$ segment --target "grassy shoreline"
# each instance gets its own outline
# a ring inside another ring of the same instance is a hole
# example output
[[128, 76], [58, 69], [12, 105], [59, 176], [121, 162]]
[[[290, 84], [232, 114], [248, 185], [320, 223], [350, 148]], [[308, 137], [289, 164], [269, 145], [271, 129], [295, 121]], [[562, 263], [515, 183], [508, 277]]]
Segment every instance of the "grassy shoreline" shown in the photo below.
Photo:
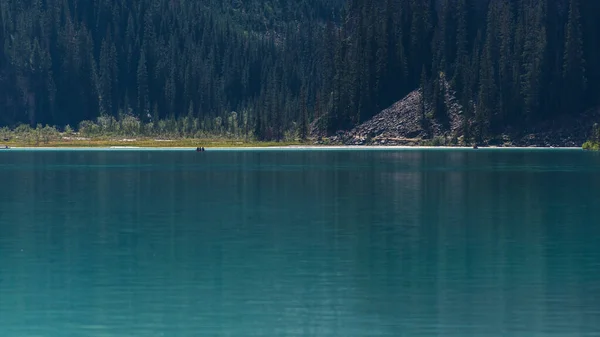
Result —
[[[51, 126], [43, 126], [39, 125], [35, 128], [22, 125], [14, 129], [10, 129], [6, 127], [0, 128], [0, 150], [6, 146], [13, 148], [142, 148], [183, 148], [187, 149], [200, 147], [209, 148], [283, 148], [287, 147], [334, 148], [358, 147], [377, 148], [459, 148], [471, 148], [463, 143], [452, 145], [434, 140], [411, 140], [408, 144], [387, 146], [383, 144], [345, 145], [327, 138], [301, 141], [294, 135], [287, 135], [283, 141], [260, 141], [251, 136], [238, 135], [229, 137], [225, 135], [213, 135], [200, 133], [185, 135], [181, 132], [161, 134], [130, 132], [111, 132], [101, 129], [97, 124], [95, 130], [83, 132], [75, 132], [68, 127], [62, 132]], [[594, 126], [594, 138], [577, 148], [587, 150], [600, 150], [600, 128]], [[480, 145], [480, 148], [544, 148], [544, 146], [514, 146], [510, 144], [503, 144], [506, 146], [490, 146]], [[546, 146], [550, 148], [566, 148], [562, 147]]]
[[[390, 148], [402, 149], [404, 148], [469, 149], [471, 146], [437, 146], [425, 144], [387, 146], [383, 145], [359, 145], [347, 146], [340, 144], [316, 144], [310, 141], [303, 142], [297, 141], [263, 141], [228, 138], [182, 138], [164, 139], [149, 137], [126, 138], [122, 137], [90, 137], [68, 136], [60, 135], [63, 137], [39, 141], [32, 141], [31, 139], [13, 138], [6, 140], [0, 139], [0, 148], [6, 146], [17, 149], [22, 148], [28, 149], [43, 148], [129, 148], [161, 149], [176, 148], [194, 149], [198, 147], [211, 148], [282, 148], [291, 147], [314, 148], [377, 148], [381, 149]], [[516, 149], [540, 149], [545, 147], [526, 147], [482, 146], [481, 149]], [[598, 143], [587, 142], [582, 149], [598, 149]]]
[[4, 141], [0, 140], [0, 146], [6, 145], [12, 148], [97, 148], [120, 147], [160, 148], [190, 148], [203, 147], [207, 148], [216, 147], [222, 148], [245, 147], [267, 147], [299, 145], [305, 145], [300, 142], [263, 142], [250, 140], [222, 139], [154, 139], [150, 138], [144, 139], [92, 139], [72, 139], [54, 140], [46, 142], [33, 143], [14, 140]]
[[[149, 150], [154, 149], [184, 149], [194, 150], [198, 147], [203, 147], [207, 149], [296, 149], [314, 149], [325, 150], [350, 149], [395, 150], [413, 150], [436, 149], [441, 150], [445, 149], [450, 150], [474, 150], [469, 146], [437, 146], [415, 145], [321, 145], [308, 143], [262, 142], [258, 142], [254, 141], [250, 142], [230, 141], [183, 140], [167, 141], [143, 141], [127, 142], [113, 141], [94, 140], [90, 141], [56, 142], [36, 145], [17, 143], [6, 143], [10, 149], [41, 149], [118, 149], [145, 149]], [[478, 150], [581, 150], [581, 147], [503, 147], [492, 146], [488, 147], [482, 147]], [[5, 143], [0, 143], [0, 151]]]

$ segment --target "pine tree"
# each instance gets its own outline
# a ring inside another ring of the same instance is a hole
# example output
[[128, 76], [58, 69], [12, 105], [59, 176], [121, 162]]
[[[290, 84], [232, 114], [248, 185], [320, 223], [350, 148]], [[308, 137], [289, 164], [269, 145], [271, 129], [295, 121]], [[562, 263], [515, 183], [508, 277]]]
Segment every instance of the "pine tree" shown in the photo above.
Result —
[[420, 87], [420, 94], [421, 92], [419, 106], [420, 124], [424, 129], [426, 125], [426, 105], [429, 98], [429, 88], [426, 69], [424, 64], [421, 71]]
[[148, 80], [148, 76], [146, 63], [146, 59], [144, 49], [142, 49], [140, 53], [140, 57], [138, 65], [137, 76], [137, 82], [138, 88], [137, 92], [138, 102], [138, 116], [146, 116], [149, 112], [150, 103], [149, 101]]
[[301, 94], [299, 99], [300, 107], [300, 113], [299, 120], [300, 118], [299, 127], [299, 136], [302, 141], [306, 141], [308, 134], [308, 119], [307, 98], [306, 89], [302, 87]]
[[532, 16], [533, 20], [523, 20], [526, 21], [523, 51], [523, 69], [521, 91], [524, 98], [525, 122], [537, 121], [540, 116], [540, 106], [543, 89], [543, 84], [542, 80], [546, 51], [546, 32], [543, 24], [545, 20], [545, 4], [543, 0], [538, 2], [535, 7], [528, 8], [524, 8], [522, 15], [528, 15]]
[[416, 82], [418, 79], [418, 70], [423, 64], [428, 65], [431, 60], [431, 53], [429, 43], [433, 26], [432, 24], [431, 3], [426, 0], [411, 0], [410, 8], [412, 13], [410, 36], [410, 47], [409, 51], [411, 55], [411, 68], [414, 69], [412, 73], [411, 79]]
[[467, 15], [466, 0], [457, 0], [456, 15], [456, 23], [457, 27], [456, 32], [456, 51], [454, 71], [452, 82], [455, 86], [455, 90], [460, 94], [464, 93], [465, 85], [464, 81], [465, 73], [467, 70], [468, 65], [467, 42]]
[[481, 57], [479, 75], [479, 92], [477, 101], [476, 116], [476, 140], [480, 141], [487, 137], [490, 127], [490, 123], [496, 112], [497, 106], [496, 93], [497, 95], [496, 74], [496, 69], [494, 60], [496, 52], [497, 9], [493, 3], [489, 8], [487, 17], [486, 38]]
[[433, 81], [433, 114], [436, 119], [443, 122], [447, 122], [447, 116], [445, 100], [446, 89], [445, 82], [445, 78], [443, 72], [440, 72]]
[[100, 115], [114, 115], [115, 113], [113, 102], [113, 95], [116, 85], [116, 78], [118, 75], [116, 61], [116, 48], [110, 39], [110, 33], [108, 33], [107, 38], [103, 40], [100, 53], [99, 62], [99, 83], [98, 90], [99, 98], [98, 96]]
[[565, 105], [563, 107], [565, 111], [573, 114], [581, 111], [585, 93], [586, 80], [585, 73], [585, 62], [583, 52], [583, 47], [579, 8], [579, 0], [570, 0], [568, 20], [565, 30], [565, 34], [564, 63], [563, 70]]

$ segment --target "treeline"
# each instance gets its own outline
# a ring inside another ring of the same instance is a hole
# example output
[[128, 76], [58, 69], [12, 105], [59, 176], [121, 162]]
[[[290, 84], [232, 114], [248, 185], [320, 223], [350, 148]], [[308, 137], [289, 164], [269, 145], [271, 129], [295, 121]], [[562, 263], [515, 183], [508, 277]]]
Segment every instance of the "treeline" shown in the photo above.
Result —
[[344, 4], [344, 0], [200, 1], [170, 0], [13, 0], [0, 2], [0, 39], [5, 47], [0, 53], [0, 125], [16, 126], [21, 123], [78, 127], [82, 121], [122, 120], [129, 118], [156, 131], [171, 121], [190, 121], [199, 130], [210, 132], [230, 130], [260, 139], [283, 139], [288, 132], [306, 138], [312, 124], [328, 134], [355, 126], [419, 87], [429, 104], [423, 104], [423, 115], [443, 121], [449, 116], [443, 101], [447, 90], [453, 90], [462, 106], [465, 117], [464, 134], [480, 138], [512, 128], [521, 129], [565, 114], [577, 118], [585, 109], [598, 105], [600, 86], [599, 54], [600, 30], [600, 1], [589, 0], [351, 0]]
[[[100, 116], [94, 121], [85, 120], [80, 122], [76, 129], [68, 125], [60, 129], [54, 126], [38, 124], [33, 127], [26, 124], [21, 124], [14, 128], [0, 127], [0, 140], [20, 142], [31, 144], [48, 143], [52, 141], [67, 141], [75, 139], [83, 140], [88, 139], [101, 139], [118, 137], [124, 139], [138, 138], [175, 139], [187, 138], [204, 139], [224, 139], [253, 140], [250, 122], [247, 115], [238, 117], [234, 111], [227, 120], [221, 120], [221, 117], [217, 117], [213, 128], [206, 127], [200, 119], [184, 116], [173, 119], [163, 119], [156, 122], [141, 122], [139, 118], [129, 115], [122, 115], [117, 118], [110, 116]], [[298, 138], [298, 134], [287, 132], [283, 140], [294, 141]]]

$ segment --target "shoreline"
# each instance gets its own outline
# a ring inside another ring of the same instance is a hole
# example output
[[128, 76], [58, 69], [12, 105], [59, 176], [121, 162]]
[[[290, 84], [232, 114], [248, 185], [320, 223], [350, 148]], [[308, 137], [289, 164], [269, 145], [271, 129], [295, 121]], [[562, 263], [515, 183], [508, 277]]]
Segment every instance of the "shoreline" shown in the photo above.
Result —
[[[468, 150], [475, 151], [498, 150], [584, 150], [580, 147], [480, 147], [477, 149], [465, 146], [420, 146], [392, 145], [388, 146], [354, 145], [284, 145], [282, 146], [227, 146], [203, 147], [208, 151], [222, 151], [233, 150], [237, 151], [250, 150], [254, 151], [259, 150], [267, 151], [271, 150]], [[43, 151], [71, 151], [75, 150], [100, 151], [148, 151], [155, 150], [166, 151], [170, 150], [175, 151], [195, 151], [196, 147], [175, 146], [171, 147], [151, 146], [83, 146], [11, 146], [7, 149], [0, 149], [0, 154], [3, 150], [8, 151], [12, 150]]]
[[[311, 150], [401, 150], [428, 150], [432, 149], [461, 150], [474, 150], [472, 146], [461, 142], [457, 144], [441, 144], [435, 145], [425, 140], [418, 140], [391, 142], [358, 143], [334, 141], [327, 141], [311, 139], [306, 140], [260, 141], [254, 139], [232, 138], [183, 138], [125, 137], [108, 138], [100, 137], [81, 137], [77, 134], [66, 136], [61, 133], [60, 138], [24, 138], [14, 135], [0, 138], [0, 152], [6, 146], [12, 149], [31, 150], [74, 150], [78, 149], [117, 150], [194, 150], [199, 147], [211, 150]], [[539, 142], [517, 143], [504, 142], [486, 145], [482, 143], [477, 150], [503, 149], [583, 149], [583, 146], [577, 146], [578, 142], [574, 141], [556, 143], [548, 142]]]

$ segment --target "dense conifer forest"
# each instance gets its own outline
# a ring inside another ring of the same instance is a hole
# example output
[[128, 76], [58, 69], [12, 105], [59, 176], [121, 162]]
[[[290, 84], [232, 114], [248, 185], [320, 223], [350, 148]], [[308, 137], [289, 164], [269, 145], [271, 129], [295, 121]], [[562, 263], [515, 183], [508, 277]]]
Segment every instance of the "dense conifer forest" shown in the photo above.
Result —
[[133, 126], [157, 129], [176, 129], [182, 136], [202, 132], [251, 136], [261, 140], [280, 140], [291, 134], [306, 138], [312, 126], [330, 134], [358, 125], [417, 88], [422, 90], [428, 117], [444, 121], [447, 111], [442, 101], [446, 90], [452, 90], [463, 108], [466, 136], [482, 137], [511, 128], [521, 128], [561, 116], [577, 119], [583, 112], [598, 105], [600, 98], [600, 0], [298, 0], [204, 0], [8, 0], [0, 2], [0, 126], [34, 125], [55, 125], [59, 128], [90, 128], [89, 122], [104, 129], [121, 121], [133, 120]]

